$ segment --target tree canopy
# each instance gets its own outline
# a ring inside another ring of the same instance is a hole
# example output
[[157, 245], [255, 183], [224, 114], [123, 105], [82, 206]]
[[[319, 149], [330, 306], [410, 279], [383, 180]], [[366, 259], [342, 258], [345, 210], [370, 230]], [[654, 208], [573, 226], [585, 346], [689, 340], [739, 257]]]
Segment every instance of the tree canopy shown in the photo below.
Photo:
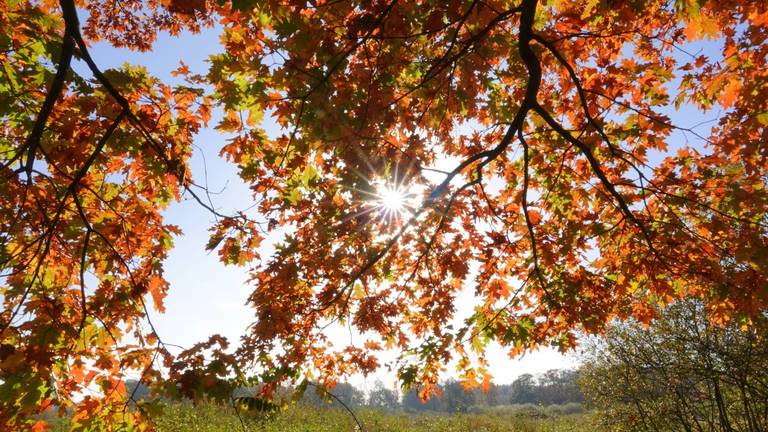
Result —
[[[748, 323], [768, 305], [768, 131], [768, 6], [761, 0], [643, 0], [261, 1], [151, 0], [147, 1], [5, 0], [0, 4], [0, 171], [0, 261], [3, 308], [0, 319], [0, 422], [11, 426], [36, 425], [33, 415], [51, 407], [74, 408], [75, 424], [83, 428], [140, 420], [152, 407], [132, 407], [124, 385], [125, 371], [140, 371], [141, 380], [171, 395], [227, 397], [233, 386], [258, 381], [265, 396], [286, 380], [332, 383], [341, 376], [378, 369], [382, 349], [402, 353], [396, 365], [399, 380], [429, 396], [450, 362], [455, 362], [466, 386], [490, 384], [483, 348], [495, 341], [515, 355], [542, 344], [568, 350], [576, 344], [575, 332], [600, 333], [610, 319], [631, 317], [648, 324], [660, 305], [684, 297], [700, 297], [714, 323]], [[164, 221], [161, 211], [184, 196], [197, 200], [216, 219], [208, 246], [224, 263], [251, 267], [253, 325], [235, 347], [218, 335], [176, 354], [152, 328], [150, 308], [161, 311], [168, 286], [162, 263], [180, 230]], [[148, 52], [159, 33], [197, 32], [220, 28], [222, 53], [211, 57], [208, 71], [176, 70], [182, 86], [163, 82], [136, 65], [103, 71], [88, 49], [96, 41]], [[223, 157], [235, 164], [258, 204], [258, 213], [221, 214], [205, 199], [188, 166], [194, 136], [217, 110]], [[718, 116], [710, 132], [674, 123], [668, 113], [679, 106]], [[341, 346], [323, 333], [333, 322], [351, 326], [365, 339], [364, 344]], [[269, 232], [281, 236], [273, 255], [260, 257], [260, 245]], [[282, 133], [272, 137], [262, 128], [265, 117], [277, 123]], [[707, 53], [687, 50], [690, 43], [705, 40]], [[71, 68], [78, 61], [88, 66], [84, 75]], [[459, 317], [459, 301], [474, 309]]]

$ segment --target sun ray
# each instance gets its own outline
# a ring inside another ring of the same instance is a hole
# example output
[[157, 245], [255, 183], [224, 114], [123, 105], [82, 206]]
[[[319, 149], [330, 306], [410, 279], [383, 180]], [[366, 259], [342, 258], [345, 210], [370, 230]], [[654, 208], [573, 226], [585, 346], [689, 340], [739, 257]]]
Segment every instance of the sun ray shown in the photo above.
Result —
[[375, 191], [372, 195], [371, 205], [377, 210], [379, 215], [383, 221], [389, 224], [394, 223], [399, 221], [409, 214], [415, 206], [414, 200], [416, 193], [403, 183], [399, 184], [395, 183], [381, 182], [375, 182]]

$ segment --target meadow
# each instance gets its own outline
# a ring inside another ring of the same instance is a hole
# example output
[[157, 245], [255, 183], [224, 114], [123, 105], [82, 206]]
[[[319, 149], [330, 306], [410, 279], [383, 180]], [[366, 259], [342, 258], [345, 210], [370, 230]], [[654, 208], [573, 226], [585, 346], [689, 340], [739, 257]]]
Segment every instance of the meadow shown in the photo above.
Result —
[[[390, 412], [365, 408], [354, 411], [365, 431], [378, 432], [458, 432], [462, 431], [485, 432], [570, 432], [593, 431], [587, 414], [579, 413], [564, 414], [553, 408], [527, 407], [523, 406], [518, 408], [489, 409], [482, 412], [462, 414]], [[212, 405], [193, 407], [189, 405], [174, 405], [166, 408], [162, 416], [158, 418], [156, 424], [158, 431], [169, 432], [199, 431], [204, 432], [239, 430], [274, 432], [301, 432], [354, 431], [357, 425], [351, 415], [342, 409], [317, 407], [305, 405], [295, 405], [282, 412], [267, 418], [242, 415], [242, 424], [231, 408]]]
[[[393, 411], [386, 411], [368, 408], [359, 408], [354, 411], [365, 432], [584, 432], [596, 430], [589, 414], [569, 406], [559, 406], [541, 407], [533, 405], [522, 405], [483, 409], [475, 413], [457, 414]], [[244, 431], [275, 432], [316, 432], [357, 431], [355, 419], [347, 412], [338, 408], [327, 408], [301, 404], [292, 406], [281, 412], [268, 416], [250, 415], [244, 412], [238, 416], [231, 407], [209, 404], [172, 404], [165, 407], [162, 413], [152, 419], [157, 432], [201, 432]], [[53, 430], [57, 432], [68, 430], [69, 424], [61, 419]]]

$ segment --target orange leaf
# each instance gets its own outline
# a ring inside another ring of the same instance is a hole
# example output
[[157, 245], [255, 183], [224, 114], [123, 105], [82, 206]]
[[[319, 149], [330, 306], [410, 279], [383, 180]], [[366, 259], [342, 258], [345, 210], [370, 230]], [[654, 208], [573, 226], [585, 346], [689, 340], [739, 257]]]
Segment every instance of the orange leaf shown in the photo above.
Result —
[[165, 309], [163, 303], [163, 301], [168, 284], [163, 278], [157, 275], [152, 275], [149, 279], [147, 287], [149, 292], [151, 295], [155, 306], [158, 311], [163, 312]]
[[491, 381], [492, 377], [491, 375], [487, 373], [483, 373], [483, 377], [482, 388], [483, 393], [487, 393], [490, 391], [491, 385]]
[[186, 64], [182, 61], [180, 61], [180, 66], [175, 70], [171, 72], [172, 76], [176, 77], [180, 75], [189, 75], [190, 71], [190, 70], [187, 64]]
[[527, 214], [530, 222], [535, 225], [539, 224], [541, 220], [541, 215], [538, 211], [534, 210], [528, 210]]
[[30, 430], [33, 432], [41, 432], [45, 431], [50, 430], [50, 426], [49, 425], [46, 421], [42, 420], [38, 420], [31, 428]]

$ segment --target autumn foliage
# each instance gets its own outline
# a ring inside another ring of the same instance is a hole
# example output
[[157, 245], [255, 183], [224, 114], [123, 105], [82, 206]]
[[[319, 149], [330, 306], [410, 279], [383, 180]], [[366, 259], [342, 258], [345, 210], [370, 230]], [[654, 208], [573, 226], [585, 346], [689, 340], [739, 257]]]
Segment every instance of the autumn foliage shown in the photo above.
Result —
[[[0, 193], [0, 262], [3, 306], [0, 321], [0, 424], [13, 428], [34, 427], [36, 412], [71, 409], [78, 428], [146, 425], [152, 407], [134, 403], [124, 387], [125, 371], [135, 371], [158, 391], [177, 396], [227, 398], [234, 385], [259, 383], [266, 397], [280, 382], [310, 380], [331, 384], [340, 376], [378, 369], [381, 350], [399, 351], [398, 378], [427, 397], [450, 362], [455, 362], [466, 386], [490, 384], [483, 348], [496, 341], [515, 355], [540, 345], [573, 348], [577, 331], [601, 333], [607, 320], [630, 317], [649, 323], [659, 305], [687, 296], [702, 298], [713, 322], [749, 321], [768, 307], [768, 5], [763, 1], [712, 0], [316, 1], [59, 1], [4, 0], [0, 5]], [[254, 324], [240, 343], [216, 336], [178, 354], [152, 328], [150, 309], [161, 311], [168, 287], [162, 264], [179, 230], [163, 221], [162, 210], [183, 196], [195, 199], [217, 218], [208, 248], [216, 249], [225, 263], [252, 266]], [[177, 70], [185, 85], [165, 84], [138, 66], [103, 71], [88, 49], [96, 41], [149, 51], [158, 33], [196, 32], [214, 26], [221, 29], [222, 53], [211, 57], [209, 71]], [[228, 137], [220, 154], [237, 166], [258, 204], [258, 217], [219, 213], [203, 199], [188, 166], [195, 134], [210, 121], [214, 107], [224, 113], [214, 126]], [[412, 209], [384, 219], [375, 207], [376, 181], [412, 190]], [[669, 114], [677, 106], [716, 117], [711, 131], [673, 123]], [[348, 346], [327, 340], [323, 330], [333, 323], [350, 324], [365, 342]], [[260, 256], [260, 244], [269, 231], [281, 234], [274, 255]], [[265, 115], [282, 128], [277, 137], [262, 130]], [[458, 316], [458, 301], [474, 306], [468, 315]], [[88, 66], [85, 76], [71, 68], [76, 61]], [[706, 45], [705, 52], [687, 50], [694, 43]]]

